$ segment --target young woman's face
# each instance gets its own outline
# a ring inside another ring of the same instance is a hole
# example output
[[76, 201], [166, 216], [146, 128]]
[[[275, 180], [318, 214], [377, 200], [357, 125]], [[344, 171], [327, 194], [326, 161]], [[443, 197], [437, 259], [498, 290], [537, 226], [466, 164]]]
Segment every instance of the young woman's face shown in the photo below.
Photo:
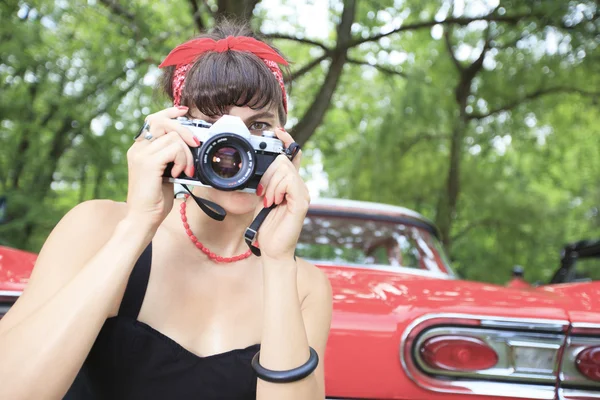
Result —
[[[221, 206], [230, 214], [240, 215], [249, 213], [254, 211], [260, 202], [262, 202], [262, 198], [252, 193], [245, 193], [236, 191], [228, 192], [206, 187], [195, 187], [194, 193], [213, 201]], [[273, 131], [281, 127], [277, 111], [277, 106], [271, 105], [261, 109], [252, 109], [248, 106], [240, 107], [233, 106], [228, 110], [228, 114], [234, 116], [241, 118], [249, 130], [252, 135], [261, 135], [263, 130], [269, 130]], [[210, 123], [216, 122], [220, 117], [208, 117], [195, 108], [189, 110], [192, 118], [205, 120]]]

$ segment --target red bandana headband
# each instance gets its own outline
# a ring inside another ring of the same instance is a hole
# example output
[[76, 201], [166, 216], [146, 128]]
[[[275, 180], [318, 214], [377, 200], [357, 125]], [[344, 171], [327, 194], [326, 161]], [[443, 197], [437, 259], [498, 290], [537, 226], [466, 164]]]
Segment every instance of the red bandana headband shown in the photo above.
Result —
[[182, 44], [173, 49], [165, 59], [159, 66], [159, 68], [175, 65], [176, 67], [173, 77], [173, 88], [174, 106], [180, 105], [181, 97], [185, 82], [185, 76], [197, 58], [201, 55], [208, 51], [223, 52], [230, 50], [251, 52], [260, 58], [272, 72], [279, 84], [282, 91], [283, 103], [284, 110], [287, 114], [287, 102], [283, 76], [278, 64], [288, 65], [287, 61], [268, 45], [253, 38], [241, 36], [228, 36], [227, 38], [216, 41], [209, 38], [205, 38], [195, 39]]

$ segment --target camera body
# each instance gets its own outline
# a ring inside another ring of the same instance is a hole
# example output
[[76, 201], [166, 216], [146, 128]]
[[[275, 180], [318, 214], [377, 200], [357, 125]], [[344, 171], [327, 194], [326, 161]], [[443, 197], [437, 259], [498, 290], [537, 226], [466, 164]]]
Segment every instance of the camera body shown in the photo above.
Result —
[[206, 186], [225, 191], [239, 191], [255, 193], [259, 182], [265, 172], [278, 155], [282, 154], [284, 150], [283, 142], [275, 137], [274, 132], [264, 130], [261, 136], [251, 134], [242, 120], [238, 116], [224, 115], [213, 124], [197, 119], [191, 120], [184, 117], [177, 118], [178, 122], [189, 129], [201, 144], [197, 147], [189, 147], [194, 159], [195, 173], [194, 177], [189, 177], [183, 173], [175, 178], [171, 177], [172, 163], [168, 164], [163, 176], [170, 182], [200, 186]]

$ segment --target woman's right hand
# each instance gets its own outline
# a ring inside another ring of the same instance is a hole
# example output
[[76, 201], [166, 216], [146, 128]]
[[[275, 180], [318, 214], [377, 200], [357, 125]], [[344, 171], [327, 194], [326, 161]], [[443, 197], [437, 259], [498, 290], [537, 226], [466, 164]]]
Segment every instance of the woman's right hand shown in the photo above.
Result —
[[199, 146], [199, 141], [193, 136], [192, 132], [173, 119], [186, 115], [188, 107], [180, 106], [168, 108], [148, 116], [145, 121], [150, 125], [149, 131], [152, 136], [151, 140], [145, 139], [146, 131], [141, 134], [127, 152], [128, 166], [128, 194], [127, 198], [128, 216], [151, 229], [157, 229], [172, 208], [174, 195], [173, 183], [163, 183], [163, 174], [169, 162], [175, 163], [170, 174], [174, 177], [179, 176], [182, 172], [191, 177], [194, 173], [193, 157], [189, 148]]

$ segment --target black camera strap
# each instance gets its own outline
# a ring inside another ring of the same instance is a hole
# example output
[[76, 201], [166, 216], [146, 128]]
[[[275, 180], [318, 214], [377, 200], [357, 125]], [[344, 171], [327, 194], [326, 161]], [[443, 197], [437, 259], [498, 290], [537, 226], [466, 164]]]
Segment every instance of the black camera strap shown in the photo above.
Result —
[[199, 207], [210, 217], [218, 221], [223, 221], [226, 216], [226, 211], [222, 207], [217, 204], [213, 202], [199, 197], [193, 194], [191, 190], [184, 183], [182, 185], [194, 200]]
[[[261, 256], [261, 252], [259, 248], [253, 245], [261, 225], [269, 214], [278, 204], [274, 204], [269, 207], [262, 209], [246, 230], [244, 234], [244, 240], [254, 255]], [[219, 205], [211, 201], [195, 196], [185, 184], [182, 185], [203, 211], [210, 217], [218, 221], [223, 221], [226, 216], [226, 211]], [[292, 161], [299, 152], [301, 148], [296, 142], [292, 142], [285, 151], [284, 154]]]
[[259, 229], [265, 219], [268, 215], [278, 204], [274, 204], [269, 207], [262, 209], [252, 222], [251, 224], [246, 230], [244, 234], [244, 238], [246, 243], [249, 247], [253, 254], [257, 256], [261, 256], [261, 252], [259, 248], [253, 245], [255, 239]]
[[301, 146], [295, 142], [292, 142], [284, 152], [284, 153], [292, 162], [301, 149]]
[[[261, 256], [261, 252], [259, 248], [253, 245], [257, 235], [260, 227], [270, 212], [278, 205], [272, 204], [270, 207], [262, 209], [252, 222], [250, 226], [246, 230], [244, 234], [244, 238], [246, 243], [249, 247], [253, 254], [257, 256]], [[284, 153], [291, 162], [301, 149], [300, 145], [295, 142], [292, 142], [285, 151]]]

